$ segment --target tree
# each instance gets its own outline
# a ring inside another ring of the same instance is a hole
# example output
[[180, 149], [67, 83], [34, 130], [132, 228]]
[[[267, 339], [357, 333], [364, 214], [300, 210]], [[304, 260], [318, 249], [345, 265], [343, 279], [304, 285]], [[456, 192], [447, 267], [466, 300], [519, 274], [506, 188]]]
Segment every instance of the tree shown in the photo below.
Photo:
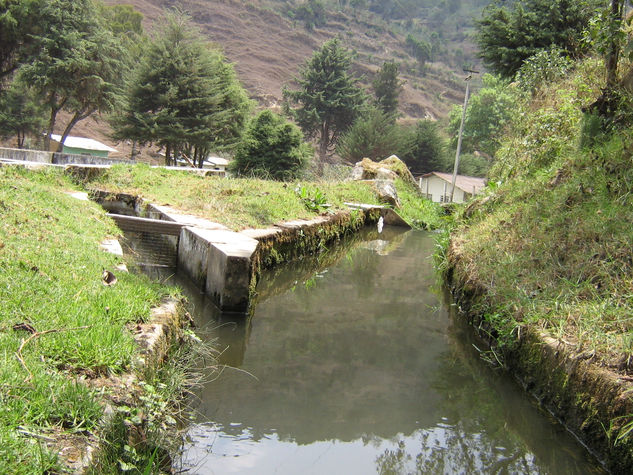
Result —
[[[464, 153], [481, 152], [492, 157], [498, 149], [505, 128], [510, 122], [517, 109], [517, 95], [508, 81], [486, 73], [483, 78], [483, 87], [477, 94], [473, 94], [467, 108], [462, 137], [462, 149]], [[462, 106], [454, 106], [449, 115], [449, 128], [452, 138], [452, 145], [456, 147], [462, 112]]]
[[254, 117], [249, 124], [242, 140], [237, 147], [234, 159], [231, 163], [232, 170], [240, 175], [251, 175], [279, 180], [289, 180], [298, 177], [305, 168], [313, 152], [312, 147], [303, 141], [303, 135], [297, 126], [289, 122], [283, 117], [269, 110], [264, 110]]
[[394, 153], [398, 146], [400, 137], [392, 116], [377, 108], [372, 108], [356, 120], [350, 129], [340, 137], [337, 147], [337, 152], [346, 162], [354, 163], [366, 157], [375, 160], [384, 158]]
[[40, 13], [43, 8], [44, 0], [0, 0], [0, 89], [5, 79], [13, 73], [32, 51], [33, 35], [41, 30]]
[[503, 1], [497, 0], [489, 5], [484, 11], [483, 17], [477, 24], [476, 40], [480, 49], [480, 57], [491, 70], [507, 78], [513, 77], [525, 60], [542, 50], [558, 46], [570, 57], [577, 57], [585, 52], [582, 36], [597, 8], [605, 4], [605, 0], [528, 0], [521, 2], [513, 2], [509, 8], [505, 6]]
[[324, 161], [335, 146], [339, 136], [344, 133], [359, 115], [366, 103], [366, 96], [363, 90], [356, 85], [356, 80], [348, 73], [351, 63], [351, 55], [342, 48], [338, 39], [333, 39], [324, 43], [320, 49], [316, 51], [301, 71], [301, 77], [297, 79], [300, 89], [294, 91], [284, 88], [284, 106], [286, 113], [293, 117], [308, 137], [317, 139], [318, 143], [319, 170], [321, 174]]
[[39, 134], [45, 122], [45, 112], [26, 85], [19, 81], [14, 81], [9, 89], [0, 98], [0, 138], [5, 139], [14, 136], [17, 138], [17, 147], [21, 149], [24, 145], [26, 136]]
[[444, 141], [440, 135], [436, 123], [429, 120], [421, 120], [412, 126], [401, 126], [400, 133], [399, 146], [395, 154], [403, 161], [404, 161], [413, 174], [419, 175], [433, 171], [443, 171], [447, 169], [446, 154], [445, 150], [446, 148]]
[[205, 158], [212, 149], [219, 151], [233, 148], [238, 141], [250, 110], [251, 104], [237, 78], [233, 68], [225, 59], [221, 52], [209, 45], [183, 12], [174, 10], [167, 15], [132, 78], [122, 113], [115, 116], [112, 121], [115, 139], [130, 139], [142, 144], [155, 143], [165, 148], [166, 164], [172, 164], [172, 159], [184, 154], [189, 156], [201, 167]]
[[50, 136], [54, 131], [58, 113], [63, 109], [69, 111], [72, 115], [63, 132], [58, 151], [62, 149], [64, 140], [76, 123], [98, 111], [103, 112], [111, 110], [117, 99], [117, 83], [123, 75], [124, 65], [119, 59], [123, 54], [120, 43], [105, 30], [94, 13], [95, 7], [91, 0], [51, 0], [46, 2], [40, 13], [44, 26], [44, 32], [35, 38], [38, 53], [29, 64], [25, 64], [19, 71], [21, 79], [33, 87], [50, 112], [44, 145], [47, 150], [50, 144]]
[[392, 61], [390, 62], [384, 62], [376, 77], [372, 83], [376, 100], [376, 104], [387, 114], [392, 115], [395, 119], [398, 109], [398, 98], [401, 92], [404, 82], [398, 79], [398, 64]]

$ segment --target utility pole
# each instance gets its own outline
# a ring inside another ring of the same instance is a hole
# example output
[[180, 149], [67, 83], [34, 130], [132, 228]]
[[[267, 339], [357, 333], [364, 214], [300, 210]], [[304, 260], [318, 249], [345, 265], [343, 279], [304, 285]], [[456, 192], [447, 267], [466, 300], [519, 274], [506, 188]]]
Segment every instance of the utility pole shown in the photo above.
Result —
[[469, 96], [469, 85], [472, 78], [473, 74], [478, 74], [478, 71], [468, 69], [464, 69], [464, 72], [469, 73], [465, 80], [466, 82], [466, 89], [461, 121], [458, 137], [458, 141], [454, 165], [451, 188], [450, 202], [452, 203], [453, 201], [455, 187], [461, 149], [463, 129]]

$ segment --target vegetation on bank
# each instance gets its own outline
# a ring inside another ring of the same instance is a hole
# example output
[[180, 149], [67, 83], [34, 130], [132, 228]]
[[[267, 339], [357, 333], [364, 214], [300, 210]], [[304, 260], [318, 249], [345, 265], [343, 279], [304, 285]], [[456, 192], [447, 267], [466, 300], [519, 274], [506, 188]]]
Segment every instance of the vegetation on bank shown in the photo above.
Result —
[[[55, 453], [46, 447], [46, 442], [55, 442], [96, 430], [104, 414], [103, 389], [92, 389], [81, 381], [130, 371], [137, 349], [128, 325], [145, 321], [150, 316], [150, 309], [174, 291], [151, 281], [146, 277], [116, 270], [122, 259], [99, 248], [100, 241], [118, 236], [120, 232], [96, 204], [79, 200], [64, 193], [76, 188], [58, 169], [35, 172], [5, 166], [0, 171], [0, 321], [0, 473], [53, 473], [61, 470]], [[112, 271], [117, 278], [116, 285], [103, 285], [103, 270]]]
[[[104, 189], [111, 192], [122, 192], [143, 197], [156, 204], [169, 206], [217, 222], [237, 231], [248, 227], [261, 228], [285, 221], [300, 219], [310, 219], [321, 214], [347, 209], [346, 202], [381, 204], [369, 183], [355, 181], [306, 181], [282, 182], [251, 178], [233, 178], [203, 177], [180, 171], [152, 168], [145, 165], [117, 165], [86, 183], [86, 187]], [[439, 223], [441, 211], [437, 205], [421, 199], [416, 188], [398, 179], [396, 186], [403, 207], [397, 211], [414, 226], [435, 228]]]
[[[630, 146], [633, 128], [626, 126], [626, 108], [621, 109], [620, 125], [605, 130], [597, 116], [583, 113], [583, 108], [595, 101], [604, 85], [604, 62], [590, 58], [573, 65], [570, 73], [542, 83], [532, 94], [524, 94], [517, 85], [516, 95], [518, 109], [500, 143], [490, 175], [491, 184], [486, 193], [459, 211], [441, 267], [468, 297], [471, 310], [481, 318], [495, 342], [494, 353], [499, 356], [517, 346], [524, 328], [541, 330], [563, 344], [567, 350], [611, 370], [627, 375], [633, 373], [633, 229], [630, 224], [633, 219], [633, 151]], [[632, 426], [621, 421], [606, 421], [605, 429], [613, 442], [618, 444]]]

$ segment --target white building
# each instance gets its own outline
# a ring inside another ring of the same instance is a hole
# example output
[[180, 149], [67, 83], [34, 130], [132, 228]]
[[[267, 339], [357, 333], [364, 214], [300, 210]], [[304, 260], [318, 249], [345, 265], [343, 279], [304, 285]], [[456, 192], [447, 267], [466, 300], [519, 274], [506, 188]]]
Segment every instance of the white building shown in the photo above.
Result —
[[[435, 202], [450, 202], [450, 198], [452, 185], [452, 174], [448, 173], [432, 172], [421, 176], [419, 182], [420, 188], [425, 197]], [[468, 200], [473, 196], [481, 192], [486, 184], [486, 180], [482, 178], [457, 175], [456, 180], [453, 202], [462, 203]]]

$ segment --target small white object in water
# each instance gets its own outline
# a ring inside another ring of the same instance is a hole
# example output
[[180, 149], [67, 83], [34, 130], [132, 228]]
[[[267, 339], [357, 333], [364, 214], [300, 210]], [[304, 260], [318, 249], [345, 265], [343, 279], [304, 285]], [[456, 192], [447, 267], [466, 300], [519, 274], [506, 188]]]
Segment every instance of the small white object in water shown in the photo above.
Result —
[[378, 221], [377, 225], [377, 229], [379, 234], [382, 233], [383, 227], [383, 217], [381, 216]]

